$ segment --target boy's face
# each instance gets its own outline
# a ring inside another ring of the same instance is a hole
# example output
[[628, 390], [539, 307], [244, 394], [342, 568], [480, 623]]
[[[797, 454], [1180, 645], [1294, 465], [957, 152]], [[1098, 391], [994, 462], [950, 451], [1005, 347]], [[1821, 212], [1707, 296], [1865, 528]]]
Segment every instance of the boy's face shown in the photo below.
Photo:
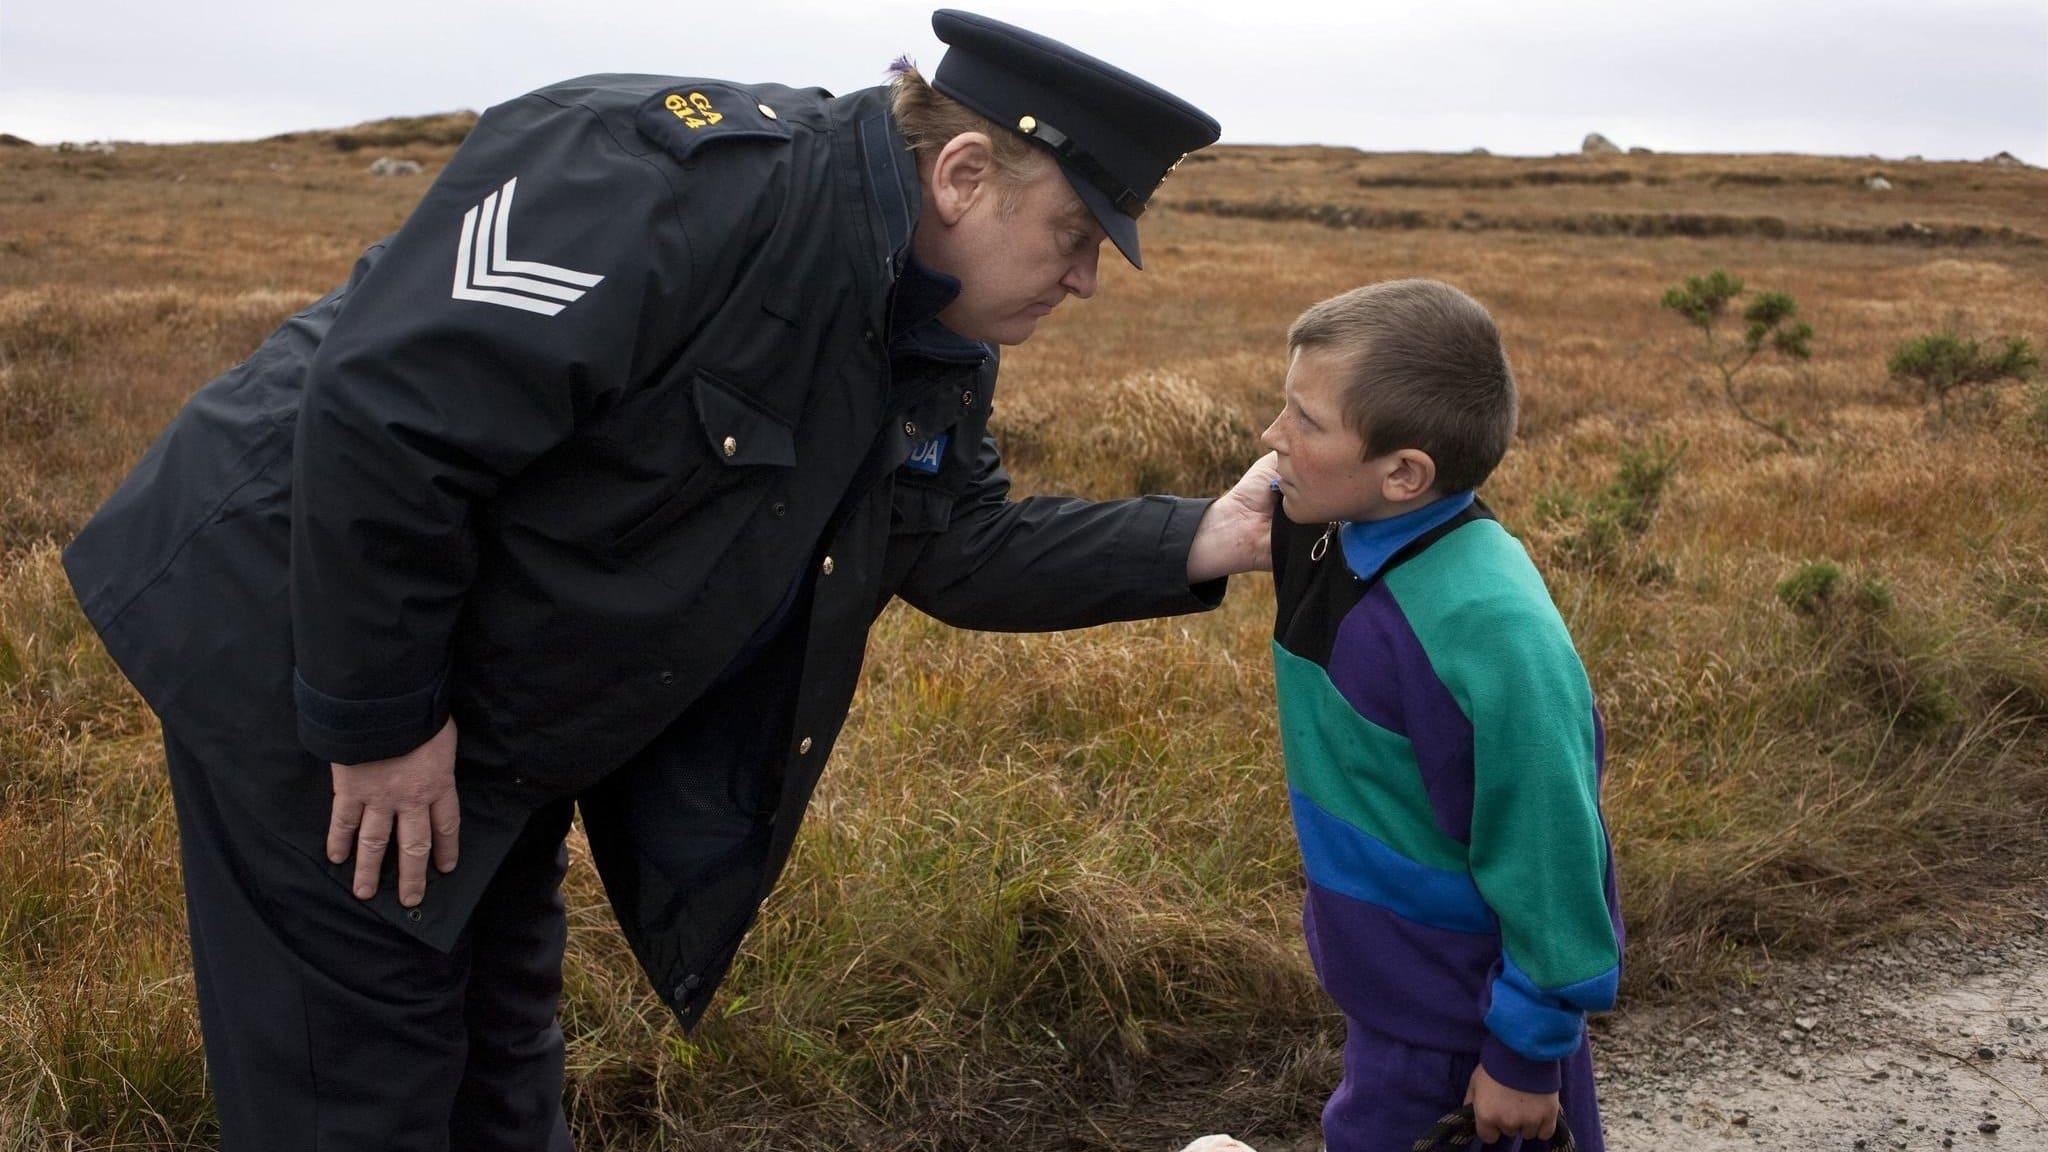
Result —
[[1342, 398], [1350, 366], [1346, 357], [1322, 348], [1298, 349], [1287, 372], [1285, 407], [1261, 436], [1264, 444], [1276, 453], [1284, 512], [1296, 524], [1381, 519], [1414, 508], [1418, 499], [1432, 494], [1434, 463], [1426, 453], [1404, 448], [1367, 460], [1362, 439], [1344, 420]]

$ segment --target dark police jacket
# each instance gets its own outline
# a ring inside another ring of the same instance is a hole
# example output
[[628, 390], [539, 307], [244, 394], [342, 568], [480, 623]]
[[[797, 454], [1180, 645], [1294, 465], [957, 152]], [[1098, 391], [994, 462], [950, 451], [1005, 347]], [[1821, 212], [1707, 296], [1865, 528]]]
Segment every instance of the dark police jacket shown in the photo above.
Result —
[[[248, 360], [200, 390], [65, 554], [75, 591], [110, 652], [170, 729], [256, 819], [347, 880], [321, 853], [331, 796], [326, 765], [392, 757], [422, 744], [451, 713], [458, 727], [463, 862], [409, 912], [386, 885], [374, 904], [395, 925], [448, 949], [528, 812], [574, 795], [620, 923], [652, 981], [686, 1025], [695, 1021], [781, 867], [856, 687], [868, 628], [893, 595], [955, 626], [1008, 631], [1064, 628], [1213, 607], [1223, 582], [1190, 589], [1184, 564], [1205, 503], [1162, 497], [1106, 502], [1012, 499], [987, 426], [997, 370], [993, 348], [891, 378], [888, 317], [922, 195], [914, 164], [876, 88], [851, 95], [654, 76], [601, 75], [556, 84], [487, 111], [401, 230], [364, 254], [345, 285], [284, 324]], [[763, 777], [677, 808], [661, 763], [636, 759], [790, 601], [806, 630], [781, 753], [731, 770]]]

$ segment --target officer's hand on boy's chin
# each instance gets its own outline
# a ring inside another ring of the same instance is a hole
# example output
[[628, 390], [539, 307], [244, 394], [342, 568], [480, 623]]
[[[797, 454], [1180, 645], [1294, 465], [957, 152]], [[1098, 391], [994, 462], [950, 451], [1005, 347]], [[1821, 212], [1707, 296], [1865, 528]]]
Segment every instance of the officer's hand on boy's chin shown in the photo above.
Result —
[[1249, 571], [1269, 571], [1271, 567], [1270, 543], [1274, 514], [1278, 501], [1272, 486], [1278, 476], [1275, 453], [1268, 453], [1255, 462], [1233, 487], [1209, 507], [1198, 526], [1188, 560], [1188, 579], [1191, 586], [1217, 578]]
[[458, 853], [459, 807], [454, 772], [457, 736], [452, 717], [427, 743], [399, 757], [351, 765], [331, 764], [334, 795], [326, 846], [328, 858], [337, 865], [347, 859], [352, 847], [357, 857], [352, 884], [357, 899], [369, 899], [376, 894], [381, 866], [395, 828], [398, 847], [398, 898], [402, 906], [413, 907], [423, 899], [429, 855], [443, 874], [455, 869]]
[[1469, 1083], [1464, 1103], [1473, 1107], [1476, 1129], [1482, 1142], [1491, 1144], [1507, 1136], [1520, 1136], [1526, 1139], [1549, 1139], [1555, 1132], [1560, 1105], [1558, 1093], [1532, 1094], [1506, 1087], [1493, 1079], [1482, 1066], [1475, 1069]]

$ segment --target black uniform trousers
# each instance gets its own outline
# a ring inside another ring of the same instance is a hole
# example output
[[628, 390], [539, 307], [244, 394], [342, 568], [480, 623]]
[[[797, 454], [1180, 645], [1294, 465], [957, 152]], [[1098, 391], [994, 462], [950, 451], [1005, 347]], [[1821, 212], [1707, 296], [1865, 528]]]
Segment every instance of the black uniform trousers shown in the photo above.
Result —
[[[166, 752], [177, 812], [202, 1032], [226, 1152], [471, 1152], [564, 1152], [572, 1146], [561, 1107], [565, 1045], [557, 1021], [567, 924], [560, 887], [567, 868], [566, 837], [576, 800], [562, 799], [537, 809], [493, 876], [453, 950], [444, 954], [387, 923], [327, 873], [320, 845], [287, 845], [218, 784], [234, 766], [202, 763], [166, 729]], [[802, 667], [807, 580], [801, 580], [727, 673], [619, 773], [638, 778], [637, 801], [692, 815], [707, 841], [723, 835], [736, 812], [772, 804], [776, 783], [761, 768], [780, 762]], [[388, 860], [383, 884], [396, 882]]]
[[564, 1047], [556, 1016], [567, 927], [560, 887], [567, 863], [565, 837], [573, 806], [562, 800], [537, 810], [491, 881], [454, 950], [445, 954], [403, 933], [354, 899], [304, 847], [287, 844], [247, 812], [218, 780], [231, 766], [204, 765], [168, 733], [165, 748], [179, 823], [189, 925], [206, 1058], [226, 1152], [528, 1150], [566, 1152], [571, 1144], [561, 1106]]

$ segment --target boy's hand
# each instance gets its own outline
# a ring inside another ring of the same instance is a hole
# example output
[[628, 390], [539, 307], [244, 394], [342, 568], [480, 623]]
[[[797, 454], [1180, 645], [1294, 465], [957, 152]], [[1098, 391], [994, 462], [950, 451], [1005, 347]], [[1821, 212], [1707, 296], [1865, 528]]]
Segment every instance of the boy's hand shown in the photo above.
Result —
[[1482, 1142], [1490, 1144], [1508, 1136], [1518, 1136], [1528, 1139], [1549, 1139], [1555, 1132], [1560, 1105], [1558, 1093], [1537, 1094], [1525, 1093], [1502, 1085], [1489, 1076], [1482, 1066], [1475, 1069], [1469, 1082], [1464, 1102], [1473, 1107], [1477, 1131]]

